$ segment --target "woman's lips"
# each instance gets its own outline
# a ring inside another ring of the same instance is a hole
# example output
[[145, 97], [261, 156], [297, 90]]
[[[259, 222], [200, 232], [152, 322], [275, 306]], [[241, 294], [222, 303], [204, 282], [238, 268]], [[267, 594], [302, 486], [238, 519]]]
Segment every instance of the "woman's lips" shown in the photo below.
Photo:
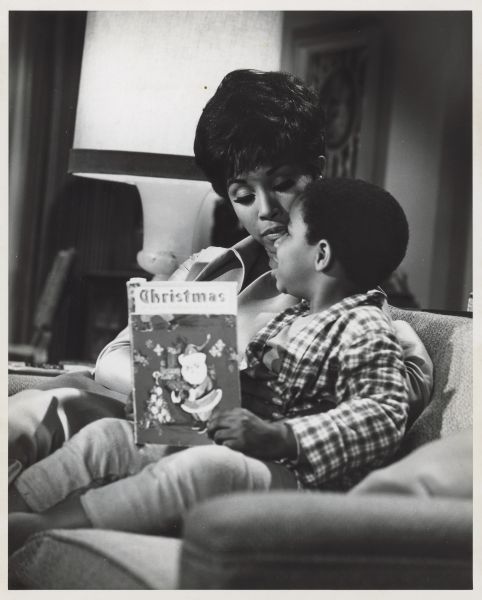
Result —
[[263, 239], [269, 241], [273, 243], [280, 237], [285, 234], [286, 230], [286, 226], [278, 226], [274, 227], [270, 227], [270, 228], [265, 230], [262, 234]]

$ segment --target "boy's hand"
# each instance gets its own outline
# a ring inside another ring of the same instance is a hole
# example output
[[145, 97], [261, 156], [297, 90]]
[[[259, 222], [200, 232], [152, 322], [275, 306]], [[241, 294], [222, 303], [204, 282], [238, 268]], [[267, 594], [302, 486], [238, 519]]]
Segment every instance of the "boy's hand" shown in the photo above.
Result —
[[296, 440], [290, 427], [282, 422], [266, 422], [245, 408], [237, 408], [232, 410], [216, 413], [211, 417], [208, 423], [208, 436], [217, 443], [260, 459], [273, 460], [284, 458], [292, 459], [296, 458], [297, 448]]

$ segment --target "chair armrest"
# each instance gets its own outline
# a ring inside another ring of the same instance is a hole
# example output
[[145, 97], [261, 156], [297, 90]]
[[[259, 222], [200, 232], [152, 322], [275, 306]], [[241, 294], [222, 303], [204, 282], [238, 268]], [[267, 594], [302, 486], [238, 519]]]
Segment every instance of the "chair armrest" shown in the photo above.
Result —
[[58, 530], [47, 531], [33, 535], [23, 547], [16, 551], [9, 559], [9, 589], [34, 589], [49, 590], [53, 589], [74, 590], [92, 589], [96, 590], [164, 589], [169, 590], [176, 589], [181, 540], [173, 538], [136, 534], [114, 531], [90, 529]]
[[351, 496], [329, 493], [271, 492], [238, 494], [208, 501], [189, 513], [185, 522], [180, 574], [180, 587], [186, 589], [469, 589], [472, 585], [472, 503], [467, 500], [427, 499], [390, 495]]
[[38, 375], [27, 375], [23, 374], [9, 373], [8, 376], [8, 396], [10, 396], [27, 389], [40, 389], [42, 385], [48, 381], [50, 377]]

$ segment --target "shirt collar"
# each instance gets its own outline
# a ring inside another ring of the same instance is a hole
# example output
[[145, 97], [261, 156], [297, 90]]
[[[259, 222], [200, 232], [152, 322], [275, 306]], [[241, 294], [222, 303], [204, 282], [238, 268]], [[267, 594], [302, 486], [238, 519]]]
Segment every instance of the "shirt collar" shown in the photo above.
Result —
[[246, 276], [255, 263], [261, 260], [266, 263], [266, 271], [270, 270], [268, 257], [262, 245], [251, 236], [248, 236], [230, 248], [224, 249], [219, 248], [219, 253], [214, 259], [209, 261], [196, 277], [196, 279], [203, 280], [208, 279], [210, 275], [221, 267], [225, 267], [227, 264], [232, 263], [232, 269], [240, 269], [239, 291], [243, 286]]
[[381, 308], [386, 299], [386, 294], [379, 288], [375, 288], [364, 293], [360, 293], [349, 296], [338, 302], [328, 309], [334, 317], [338, 317], [340, 314], [359, 306], [368, 305], [374, 305]]

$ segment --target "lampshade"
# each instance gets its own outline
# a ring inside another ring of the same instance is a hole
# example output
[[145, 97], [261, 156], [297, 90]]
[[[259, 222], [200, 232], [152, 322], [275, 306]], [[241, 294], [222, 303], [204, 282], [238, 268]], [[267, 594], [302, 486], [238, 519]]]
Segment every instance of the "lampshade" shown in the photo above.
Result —
[[188, 238], [202, 200], [211, 189], [194, 163], [193, 144], [196, 126], [203, 108], [223, 78], [229, 71], [240, 68], [279, 70], [281, 53], [282, 13], [270, 11], [163, 11], [155, 12], [89, 12], [87, 19], [73, 149], [70, 156], [69, 171], [78, 175], [121, 181], [136, 185], [140, 192], [144, 215], [144, 247], [137, 259], [144, 269], [167, 276], [177, 262], [190, 252], [188, 247], [178, 248]]

